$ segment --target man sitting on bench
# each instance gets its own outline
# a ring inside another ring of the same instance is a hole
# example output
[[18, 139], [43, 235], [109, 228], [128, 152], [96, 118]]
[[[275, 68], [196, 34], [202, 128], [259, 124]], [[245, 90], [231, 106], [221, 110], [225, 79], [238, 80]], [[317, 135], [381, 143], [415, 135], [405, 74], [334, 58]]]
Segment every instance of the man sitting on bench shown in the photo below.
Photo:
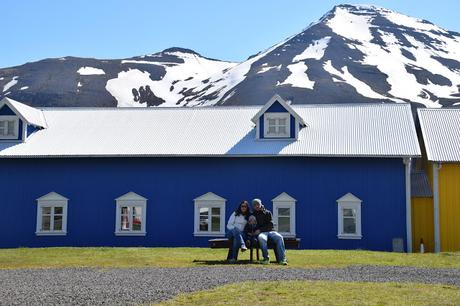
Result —
[[252, 203], [254, 211], [253, 214], [257, 221], [257, 225], [255, 233], [258, 237], [259, 244], [262, 251], [263, 259], [261, 262], [263, 264], [269, 264], [268, 246], [267, 243], [269, 239], [272, 240], [276, 247], [276, 251], [278, 255], [279, 260], [279, 264], [287, 265], [287, 260], [285, 254], [285, 247], [283, 237], [277, 232], [273, 230], [272, 213], [263, 206], [260, 199], [254, 199]]

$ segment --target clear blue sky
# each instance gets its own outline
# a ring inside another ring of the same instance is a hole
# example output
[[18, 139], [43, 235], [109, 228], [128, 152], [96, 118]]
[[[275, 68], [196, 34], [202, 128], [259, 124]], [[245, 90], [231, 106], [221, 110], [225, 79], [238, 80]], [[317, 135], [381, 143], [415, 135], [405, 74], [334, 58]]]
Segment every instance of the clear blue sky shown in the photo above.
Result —
[[[0, 67], [6, 67], [50, 57], [72, 56], [106, 58], [121, 58], [157, 52], [169, 47], [176, 46], [190, 48], [208, 57], [237, 61], [244, 60], [250, 55], [262, 50], [295, 33], [299, 32], [311, 22], [315, 21], [335, 5], [345, 2], [324, 0], [181, 0], [169, 1], [135, 0], [2, 0], [0, 59]], [[362, 2], [379, 5], [409, 15], [425, 19], [447, 29], [460, 32], [460, 0], [383, 0]]]

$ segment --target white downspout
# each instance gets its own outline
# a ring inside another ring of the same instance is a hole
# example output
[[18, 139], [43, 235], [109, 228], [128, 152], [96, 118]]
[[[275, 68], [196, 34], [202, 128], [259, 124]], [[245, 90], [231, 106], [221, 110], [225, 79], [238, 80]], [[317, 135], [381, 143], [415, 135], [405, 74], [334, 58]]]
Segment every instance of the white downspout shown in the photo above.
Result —
[[438, 254], [441, 250], [440, 231], [440, 227], [439, 204], [439, 171], [441, 168], [441, 164], [439, 163], [433, 163], [433, 188], [434, 222], [434, 251]]
[[405, 167], [405, 181], [406, 209], [406, 233], [407, 249], [407, 253], [412, 253], [412, 230], [411, 207], [411, 158], [404, 158], [403, 163], [404, 161]]

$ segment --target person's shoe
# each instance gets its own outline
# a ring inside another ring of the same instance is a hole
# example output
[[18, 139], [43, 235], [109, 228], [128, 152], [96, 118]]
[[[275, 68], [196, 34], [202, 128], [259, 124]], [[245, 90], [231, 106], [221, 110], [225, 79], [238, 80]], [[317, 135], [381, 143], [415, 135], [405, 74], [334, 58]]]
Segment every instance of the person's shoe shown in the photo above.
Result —
[[260, 261], [260, 264], [265, 265], [269, 265], [270, 263], [269, 259], [264, 259]]
[[246, 245], [242, 244], [244, 245], [241, 245], [241, 251], [243, 252], [247, 251], [247, 249]]
[[227, 263], [232, 264], [236, 263], [236, 260], [232, 258], [227, 261], [229, 262]]
[[284, 259], [278, 263], [281, 265], [288, 265], [288, 263], [286, 259]]

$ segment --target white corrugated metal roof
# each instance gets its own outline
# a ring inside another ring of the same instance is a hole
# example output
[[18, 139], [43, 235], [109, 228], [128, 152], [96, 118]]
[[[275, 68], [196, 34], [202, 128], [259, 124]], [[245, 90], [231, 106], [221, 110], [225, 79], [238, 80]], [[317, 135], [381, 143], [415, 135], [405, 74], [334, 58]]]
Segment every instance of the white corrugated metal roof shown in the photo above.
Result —
[[460, 109], [418, 109], [418, 114], [425, 146], [427, 154], [428, 160], [432, 161], [447, 162], [460, 162]]
[[43, 111], [48, 127], [32, 134], [25, 143], [14, 144], [8, 143], [0, 144], [0, 157], [54, 157], [77, 156], [319, 156], [384, 157], [419, 156], [420, 152], [409, 104], [352, 104], [348, 105], [293, 105], [294, 110], [304, 119], [308, 126], [301, 129], [297, 141], [287, 140], [256, 140], [255, 129], [251, 118], [260, 110], [261, 106], [252, 107], [168, 108], [151, 108], [147, 109], [129, 108], [116, 109], [100, 108], [44, 108]]
[[4, 103], [10, 107], [24, 119], [28, 123], [40, 127], [46, 127], [46, 123], [45, 119], [41, 110], [26, 105], [22, 103], [16, 101], [9, 98], [5, 98], [0, 101], [0, 108]]

